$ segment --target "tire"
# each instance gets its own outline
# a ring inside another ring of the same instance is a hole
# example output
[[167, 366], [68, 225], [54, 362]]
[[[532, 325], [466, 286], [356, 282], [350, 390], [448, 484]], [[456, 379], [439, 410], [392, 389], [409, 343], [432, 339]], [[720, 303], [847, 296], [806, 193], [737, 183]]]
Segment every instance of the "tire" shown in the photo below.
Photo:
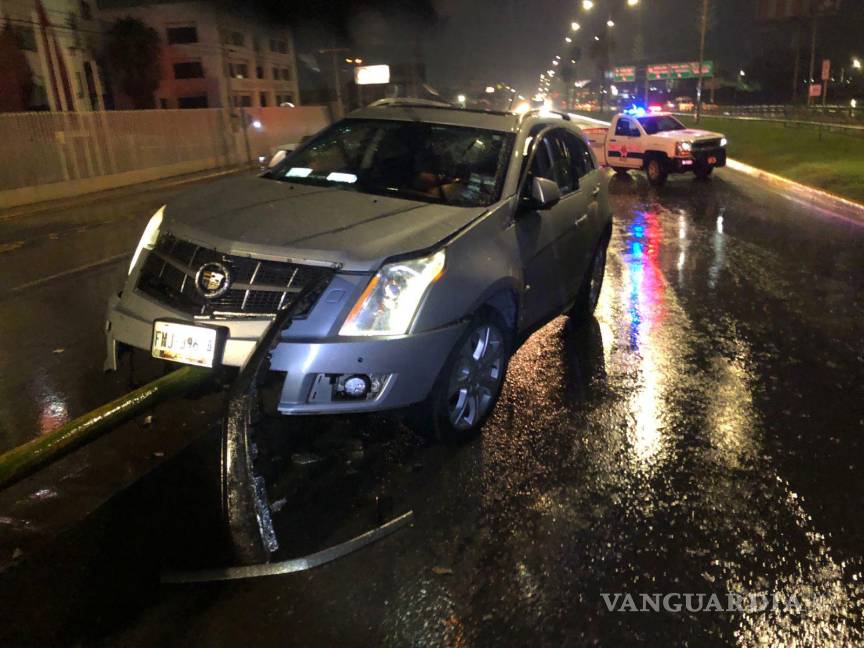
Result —
[[496, 311], [486, 307], [477, 313], [450, 353], [427, 399], [412, 409], [407, 418], [408, 425], [422, 436], [434, 441], [456, 443], [469, 441], [477, 435], [494, 408], [500, 395], [512, 351], [513, 334]]
[[612, 167], [615, 173], [619, 175], [627, 175], [629, 170], [628, 168], [616, 167]]
[[668, 171], [664, 163], [663, 159], [657, 156], [650, 157], [646, 164], [646, 172], [649, 182], [653, 185], [659, 187], [664, 185], [668, 176]]
[[702, 179], [706, 179], [712, 174], [714, 167], [711, 165], [698, 165], [694, 167], [694, 173], [697, 178]]
[[603, 237], [595, 250], [591, 264], [586, 275], [583, 279], [581, 288], [574, 304], [567, 314], [573, 321], [580, 324], [589, 321], [592, 317], [598, 303], [605, 274], [606, 255], [609, 241], [609, 235]]

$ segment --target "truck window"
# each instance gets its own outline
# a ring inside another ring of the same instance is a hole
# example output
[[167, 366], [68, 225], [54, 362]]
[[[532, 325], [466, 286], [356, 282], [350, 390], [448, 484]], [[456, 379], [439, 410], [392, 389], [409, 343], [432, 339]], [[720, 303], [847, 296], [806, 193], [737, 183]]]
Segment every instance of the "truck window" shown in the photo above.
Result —
[[639, 117], [639, 121], [647, 134], [652, 135], [661, 132], [680, 130], [684, 130], [685, 126], [672, 116], [666, 115], [660, 115], [656, 116]]
[[638, 137], [640, 134], [635, 125], [627, 118], [620, 118], [616, 126], [615, 135], [619, 136], [634, 137]]

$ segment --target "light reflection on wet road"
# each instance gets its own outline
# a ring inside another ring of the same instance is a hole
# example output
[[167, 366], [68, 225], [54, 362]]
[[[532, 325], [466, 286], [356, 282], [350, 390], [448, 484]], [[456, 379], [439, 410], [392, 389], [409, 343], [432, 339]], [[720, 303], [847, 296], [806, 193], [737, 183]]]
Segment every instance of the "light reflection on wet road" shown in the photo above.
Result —
[[[105, 639], [106, 644], [143, 645], [197, 643], [224, 645], [240, 643], [315, 645], [721, 645], [848, 646], [864, 644], [861, 501], [864, 418], [864, 227], [817, 215], [727, 171], [707, 183], [675, 180], [657, 194], [638, 177], [612, 179], [616, 220], [603, 292], [595, 321], [579, 330], [562, 317], [532, 336], [512, 361], [503, 397], [481, 439], [462, 448], [421, 448], [403, 433], [376, 438], [374, 421], [345, 435], [363, 439], [366, 453], [379, 455], [370, 492], [387, 492], [417, 515], [414, 527], [354, 556], [312, 572], [252, 582], [160, 590], [158, 600]], [[767, 593], [802, 601], [801, 611], [781, 607], [763, 612], [608, 612], [600, 593], [718, 594], [724, 602], [728, 593]], [[313, 493], [305, 503], [301, 530], [323, 545], [346, 534], [331, 511], [351, 506]], [[346, 497], [359, 497], [360, 489], [345, 470]]]

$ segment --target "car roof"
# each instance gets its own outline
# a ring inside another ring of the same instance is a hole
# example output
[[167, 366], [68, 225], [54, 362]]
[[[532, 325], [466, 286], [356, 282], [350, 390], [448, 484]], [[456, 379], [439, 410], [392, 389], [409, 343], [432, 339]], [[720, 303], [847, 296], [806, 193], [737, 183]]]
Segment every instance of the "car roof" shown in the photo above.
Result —
[[453, 107], [446, 105], [431, 105], [424, 103], [397, 102], [385, 105], [370, 106], [350, 113], [347, 117], [354, 119], [375, 119], [405, 121], [416, 121], [426, 123], [442, 124], [516, 133], [524, 127], [547, 122], [551, 124], [571, 121], [569, 114], [543, 110], [533, 110], [520, 114], [513, 112]]

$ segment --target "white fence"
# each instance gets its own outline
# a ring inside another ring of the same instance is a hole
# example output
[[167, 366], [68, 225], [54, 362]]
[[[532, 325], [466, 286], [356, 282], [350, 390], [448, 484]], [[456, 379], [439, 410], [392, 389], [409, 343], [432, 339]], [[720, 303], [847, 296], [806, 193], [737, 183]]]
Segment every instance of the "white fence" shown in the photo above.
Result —
[[60, 198], [218, 167], [240, 164], [266, 154], [280, 144], [300, 141], [305, 136], [314, 134], [330, 122], [327, 108], [314, 106], [294, 108], [249, 108], [243, 113], [221, 109], [122, 111], [71, 113], [0, 113], [0, 208], [9, 207]]

